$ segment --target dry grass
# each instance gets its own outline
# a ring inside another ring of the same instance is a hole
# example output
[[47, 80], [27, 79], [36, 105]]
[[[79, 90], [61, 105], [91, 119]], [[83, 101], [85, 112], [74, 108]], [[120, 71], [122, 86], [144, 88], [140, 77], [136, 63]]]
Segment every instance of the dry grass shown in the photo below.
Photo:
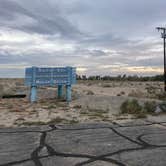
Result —
[[24, 122], [23, 122], [19, 125], [32, 126], [45, 125], [47, 125], [47, 123], [42, 121], [26, 121]]
[[99, 119], [103, 121], [106, 120], [110, 119], [109, 118], [108, 114], [109, 110], [109, 109], [104, 110], [100, 109], [92, 108], [87, 107], [87, 110], [86, 111], [84, 110], [80, 112], [80, 115], [88, 117], [90, 119]]

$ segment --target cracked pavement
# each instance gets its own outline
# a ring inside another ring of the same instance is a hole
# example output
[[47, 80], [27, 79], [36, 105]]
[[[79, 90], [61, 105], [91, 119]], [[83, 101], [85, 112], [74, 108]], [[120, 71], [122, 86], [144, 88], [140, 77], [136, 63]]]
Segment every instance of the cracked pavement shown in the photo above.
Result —
[[143, 166], [165, 166], [166, 160], [166, 121], [156, 121], [136, 120], [128, 123], [93, 123], [69, 125], [56, 125], [33, 127], [9, 128], [4, 128], [0, 129], [0, 166], [76, 166]]

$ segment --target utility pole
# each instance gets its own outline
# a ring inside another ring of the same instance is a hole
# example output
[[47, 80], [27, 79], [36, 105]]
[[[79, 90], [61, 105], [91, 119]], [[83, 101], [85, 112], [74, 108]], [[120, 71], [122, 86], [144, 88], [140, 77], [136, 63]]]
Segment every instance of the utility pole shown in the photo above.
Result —
[[159, 31], [161, 31], [161, 38], [163, 38], [164, 48], [164, 89], [166, 92], [166, 56], [165, 58], [166, 54], [165, 56], [166, 50], [165, 51], [166, 47], [165, 49], [166, 39], [166, 28], [162, 27], [157, 27], [156, 29]]

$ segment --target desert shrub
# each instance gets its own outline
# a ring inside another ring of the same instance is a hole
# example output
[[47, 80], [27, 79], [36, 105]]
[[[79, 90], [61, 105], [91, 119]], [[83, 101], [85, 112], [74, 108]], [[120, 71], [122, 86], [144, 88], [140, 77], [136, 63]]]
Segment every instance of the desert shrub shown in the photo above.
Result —
[[72, 90], [72, 100], [75, 100], [79, 98], [80, 96], [80, 95], [77, 90]]
[[53, 104], [50, 105], [46, 108], [49, 109], [53, 109], [57, 108], [57, 106]]
[[147, 88], [146, 86], [147, 93], [151, 94], [155, 94], [157, 88], [153, 86], [148, 86]]
[[55, 102], [56, 106], [59, 107], [68, 107], [68, 105], [64, 99], [64, 101], [62, 100], [57, 100], [59, 101]]
[[156, 108], [156, 102], [154, 101], [146, 101], [144, 104], [144, 111], [148, 113], [154, 113]]
[[166, 92], [162, 91], [164, 92], [161, 92], [157, 94], [156, 95], [159, 100], [166, 100]]
[[103, 89], [104, 88], [108, 88], [112, 86], [109, 84], [102, 84]]
[[80, 105], [74, 105], [73, 108], [77, 109], [81, 109], [83, 107]]
[[138, 97], [139, 98], [144, 97], [144, 93], [140, 92], [142, 91], [136, 90], [137, 91], [132, 90], [128, 95], [128, 96], [133, 97]]
[[30, 126], [35, 126], [42, 125], [46, 125], [47, 123], [46, 122], [38, 121], [25, 121], [21, 123], [21, 125]]
[[141, 107], [136, 99], [131, 99], [133, 100], [126, 100], [126, 101], [122, 103], [121, 108], [120, 106], [121, 112], [122, 114], [126, 113], [131, 114], [138, 114], [142, 112], [142, 105]]
[[139, 114], [135, 114], [135, 118], [137, 119], [146, 118], [147, 116], [145, 112], [140, 112]]
[[89, 90], [85, 93], [88, 95], [94, 95], [94, 92], [90, 90]]
[[125, 95], [125, 92], [123, 91], [120, 92], [121, 95]]
[[67, 122], [67, 119], [59, 117], [58, 115], [56, 118], [52, 119], [47, 123], [51, 124], [55, 124], [65, 122]]
[[16, 125], [20, 125], [26, 120], [24, 118], [20, 117], [16, 119], [14, 123]]
[[90, 83], [87, 83], [87, 86], [92, 86], [94, 84]]
[[74, 124], [79, 123], [79, 121], [74, 119], [73, 119], [69, 121], [70, 124]]

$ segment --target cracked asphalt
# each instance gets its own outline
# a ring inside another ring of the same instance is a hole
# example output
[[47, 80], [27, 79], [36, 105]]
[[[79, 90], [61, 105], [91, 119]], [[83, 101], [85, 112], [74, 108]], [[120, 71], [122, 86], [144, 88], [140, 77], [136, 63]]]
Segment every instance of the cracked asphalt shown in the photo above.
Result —
[[142, 120], [136, 121], [121, 124], [119, 123], [95, 123], [87, 124], [65, 125], [55, 125], [36, 127], [8, 128], [4, 128], [0, 129], [0, 166], [166, 166], [166, 122], [153, 122]]

